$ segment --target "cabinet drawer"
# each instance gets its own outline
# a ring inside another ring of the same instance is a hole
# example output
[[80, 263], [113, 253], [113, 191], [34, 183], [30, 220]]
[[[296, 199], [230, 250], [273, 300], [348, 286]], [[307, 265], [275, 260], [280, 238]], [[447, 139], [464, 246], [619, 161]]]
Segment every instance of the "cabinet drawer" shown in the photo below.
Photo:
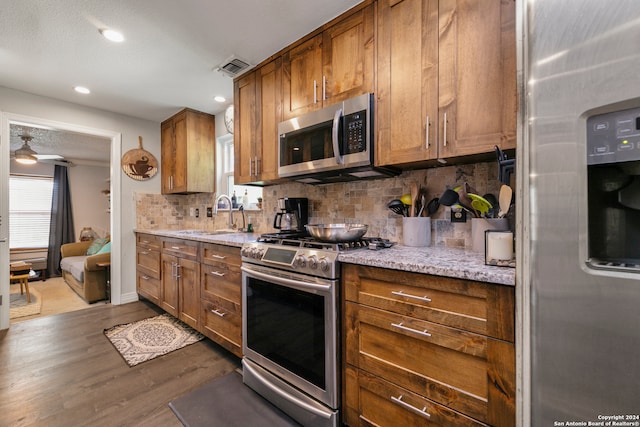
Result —
[[238, 314], [241, 312], [241, 272], [239, 268], [235, 266], [217, 265], [215, 266], [202, 264], [201, 269], [201, 297], [209, 301], [218, 301], [226, 310], [230, 310]]
[[343, 282], [346, 300], [374, 307], [489, 336], [513, 342], [515, 338], [514, 289], [510, 287], [450, 278], [380, 268], [350, 265], [343, 266]]
[[183, 257], [196, 258], [198, 255], [199, 243], [195, 241], [184, 240], [176, 239], [162, 239], [162, 251], [165, 253], [169, 253], [178, 257]]
[[160, 250], [161, 248], [161, 238], [157, 236], [149, 234], [137, 233], [136, 236], [136, 242], [137, 246], [144, 247], [149, 249]]
[[240, 248], [207, 243], [203, 243], [202, 248], [202, 263], [212, 265], [218, 265], [223, 264], [241, 266]]
[[374, 425], [381, 426], [422, 426], [426, 425], [458, 427], [471, 426], [486, 426], [486, 425], [437, 403], [362, 371], [351, 368], [345, 377], [346, 387], [352, 395], [346, 397], [354, 407], [350, 407], [345, 411], [347, 424], [353, 427]]
[[138, 246], [136, 249], [136, 260], [137, 270], [147, 275], [157, 279], [160, 279], [161, 263], [161, 259], [159, 250], [156, 250], [145, 247]]
[[136, 276], [136, 288], [138, 293], [152, 302], [157, 305], [159, 305], [161, 297], [161, 284], [159, 279], [150, 276], [142, 272], [138, 272]]
[[200, 318], [202, 327], [202, 332], [211, 339], [236, 355], [242, 358], [242, 324], [241, 315], [225, 309], [220, 303], [202, 300], [202, 309]]
[[345, 316], [348, 327], [346, 333], [346, 362], [436, 402], [483, 422], [490, 422], [489, 407], [515, 406], [515, 372], [515, 352], [513, 344], [493, 339], [477, 334], [369, 307], [361, 306], [347, 302]]

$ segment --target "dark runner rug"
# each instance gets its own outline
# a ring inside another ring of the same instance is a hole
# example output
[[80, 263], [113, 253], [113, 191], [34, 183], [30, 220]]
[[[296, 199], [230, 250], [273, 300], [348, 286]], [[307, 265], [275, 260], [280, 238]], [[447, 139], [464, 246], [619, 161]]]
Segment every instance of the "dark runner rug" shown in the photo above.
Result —
[[242, 383], [242, 375], [234, 371], [207, 384], [169, 403], [169, 407], [184, 426], [189, 427], [239, 427], [258, 426], [281, 427], [298, 427], [301, 425]]
[[205, 336], [169, 314], [163, 314], [127, 324], [117, 325], [105, 330], [104, 333], [129, 366], [134, 366], [138, 364], [166, 354], [202, 340]]

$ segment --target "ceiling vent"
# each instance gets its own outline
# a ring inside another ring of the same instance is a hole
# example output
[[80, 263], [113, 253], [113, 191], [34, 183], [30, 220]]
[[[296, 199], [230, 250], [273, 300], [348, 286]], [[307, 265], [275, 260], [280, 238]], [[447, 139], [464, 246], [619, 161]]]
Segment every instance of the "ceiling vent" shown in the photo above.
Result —
[[242, 74], [252, 66], [248, 62], [233, 55], [220, 65], [218, 66], [217, 71], [225, 73], [232, 77], [236, 77]]

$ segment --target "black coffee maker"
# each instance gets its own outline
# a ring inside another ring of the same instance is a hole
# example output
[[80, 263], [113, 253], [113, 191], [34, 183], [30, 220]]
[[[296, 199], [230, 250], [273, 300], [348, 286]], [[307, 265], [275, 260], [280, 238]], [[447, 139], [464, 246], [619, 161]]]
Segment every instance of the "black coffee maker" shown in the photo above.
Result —
[[305, 225], [308, 224], [308, 198], [278, 198], [278, 209], [281, 211], [277, 213], [274, 219], [273, 227], [284, 233], [294, 233], [299, 232], [306, 233]]

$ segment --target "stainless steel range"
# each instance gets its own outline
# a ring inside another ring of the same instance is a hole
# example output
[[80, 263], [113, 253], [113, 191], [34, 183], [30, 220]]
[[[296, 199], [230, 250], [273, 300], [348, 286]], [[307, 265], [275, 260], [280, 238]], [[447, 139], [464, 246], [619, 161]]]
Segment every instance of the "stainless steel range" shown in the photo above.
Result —
[[242, 248], [243, 334], [243, 377], [246, 384], [304, 426], [336, 426], [340, 425], [339, 332], [339, 297], [338, 286], [340, 274], [338, 255], [341, 250], [367, 247], [371, 244], [385, 246], [388, 242], [376, 238], [347, 243], [322, 243], [308, 237], [303, 233], [276, 233], [262, 236], [258, 242], [245, 244]]

